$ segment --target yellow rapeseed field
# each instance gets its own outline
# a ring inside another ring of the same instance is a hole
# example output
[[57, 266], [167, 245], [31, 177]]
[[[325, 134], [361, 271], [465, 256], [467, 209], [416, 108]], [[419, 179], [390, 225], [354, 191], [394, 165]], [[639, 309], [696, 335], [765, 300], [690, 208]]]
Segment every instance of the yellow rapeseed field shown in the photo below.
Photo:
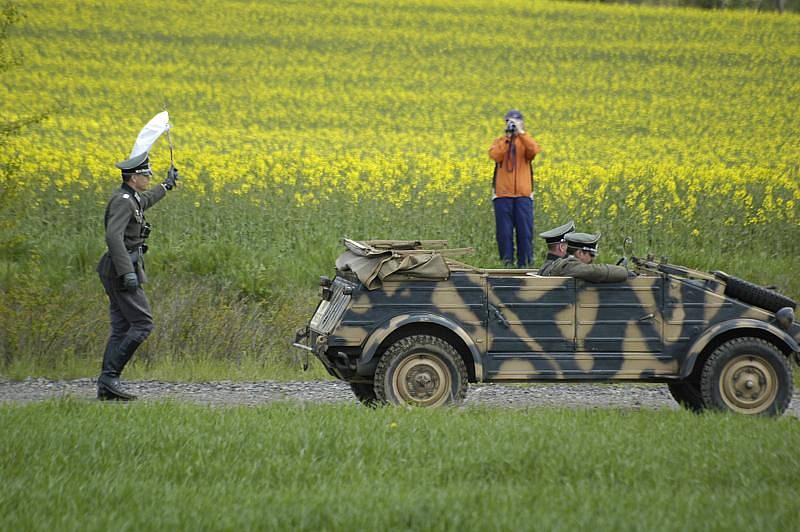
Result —
[[[584, 230], [604, 231], [613, 242], [630, 233], [663, 247], [665, 252], [703, 263], [703, 253], [725, 249], [754, 256], [741, 267], [750, 272], [767, 256], [800, 251], [799, 121], [800, 18], [792, 15], [533, 1], [259, 2], [55, 1], [23, 3], [27, 18], [12, 38], [24, 54], [24, 66], [6, 74], [0, 91], [4, 116], [18, 117], [49, 110], [51, 117], [4, 146], [16, 172], [1, 175], [3, 189], [66, 221], [88, 212], [95, 217], [118, 178], [113, 163], [126, 157], [138, 129], [167, 102], [171, 112], [186, 211], [228, 207], [257, 216], [278, 211], [303, 222], [309, 245], [336, 237], [313, 229], [322, 211], [348, 215], [335, 229], [364, 236], [435, 236], [477, 246], [483, 263], [494, 261], [490, 187], [492, 168], [486, 152], [508, 107], [520, 108], [544, 152], [536, 163], [536, 231], [573, 217]], [[166, 168], [166, 148], [161, 142], [153, 153], [155, 168]], [[275, 237], [293, 229], [269, 217]]]

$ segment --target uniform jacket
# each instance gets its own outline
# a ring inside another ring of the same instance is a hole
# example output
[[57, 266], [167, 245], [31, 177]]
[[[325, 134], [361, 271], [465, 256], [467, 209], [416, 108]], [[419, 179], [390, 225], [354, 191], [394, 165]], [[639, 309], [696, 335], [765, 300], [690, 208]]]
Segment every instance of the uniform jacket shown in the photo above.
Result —
[[543, 276], [549, 276], [553, 265], [555, 261], [561, 258], [560, 256], [552, 254], [548, 252], [545, 261], [539, 269], [538, 275]]
[[107, 205], [104, 218], [105, 230], [105, 237], [108, 250], [103, 256], [98, 267], [98, 271], [101, 275], [112, 278], [121, 276], [127, 273], [136, 272], [141, 282], [145, 282], [144, 270], [141, 246], [144, 242], [145, 238], [142, 231], [145, 224], [144, 211], [153, 205], [165, 196], [166, 192], [164, 187], [160, 185], [141, 193], [136, 192], [132, 187], [124, 183], [119, 189], [114, 192]]
[[575, 257], [571, 255], [556, 260], [550, 269], [549, 275], [554, 276], [561, 276], [572, 277], [595, 283], [607, 283], [624, 281], [628, 279], [628, 272], [626, 268], [622, 266], [603, 264], [585, 264]]
[[513, 164], [509, 157], [511, 144], [510, 139], [505, 136], [495, 139], [489, 151], [490, 158], [496, 162], [493, 189], [495, 197], [517, 197], [532, 196], [533, 187], [531, 162], [541, 149], [534, 139], [527, 133], [514, 136], [515, 156]]

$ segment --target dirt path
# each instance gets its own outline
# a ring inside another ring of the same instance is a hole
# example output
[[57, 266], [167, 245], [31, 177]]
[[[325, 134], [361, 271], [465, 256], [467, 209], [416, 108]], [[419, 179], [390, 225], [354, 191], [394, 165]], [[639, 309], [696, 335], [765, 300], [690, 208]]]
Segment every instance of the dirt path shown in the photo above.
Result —
[[[520, 408], [542, 406], [555, 406], [576, 408], [677, 409], [677, 405], [668, 392], [666, 385], [578, 384], [490, 385], [470, 385], [465, 405], [487, 405]], [[146, 401], [169, 399], [211, 405], [258, 405], [281, 400], [294, 400], [318, 403], [341, 403], [356, 402], [347, 384], [338, 381], [250, 382], [221, 381], [198, 383], [184, 383], [149, 381], [131, 381], [125, 383], [128, 389]], [[29, 378], [22, 381], [0, 380], [0, 403], [9, 402], [24, 403], [68, 396], [93, 401], [96, 391], [94, 379], [59, 381]], [[800, 418], [800, 392], [795, 391], [787, 414]]]

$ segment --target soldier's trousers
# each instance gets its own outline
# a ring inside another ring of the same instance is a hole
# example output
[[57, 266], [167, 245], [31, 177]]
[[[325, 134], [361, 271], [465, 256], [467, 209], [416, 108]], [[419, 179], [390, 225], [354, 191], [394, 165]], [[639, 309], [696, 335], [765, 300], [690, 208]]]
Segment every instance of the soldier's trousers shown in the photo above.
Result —
[[107, 346], [107, 351], [110, 347], [120, 345], [126, 337], [138, 344], [144, 341], [153, 330], [154, 324], [150, 305], [145, 293], [141, 286], [134, 291], [126, 291], [121, 289], [120, 280], [116, 278], [109, 278], [101, 275], [100, 278], [109, 299], [109, 310], [111, 326], [111, 330]]
[[533, 201], [531, 197], [497, 197], [493, 201], [496, 225], [496, 236], [500, 258], [504, 263], [514, 263], [514, 235], [516, 231], [517, 257], [517, 266], [521, 268], [531, 266], [533, 262]]

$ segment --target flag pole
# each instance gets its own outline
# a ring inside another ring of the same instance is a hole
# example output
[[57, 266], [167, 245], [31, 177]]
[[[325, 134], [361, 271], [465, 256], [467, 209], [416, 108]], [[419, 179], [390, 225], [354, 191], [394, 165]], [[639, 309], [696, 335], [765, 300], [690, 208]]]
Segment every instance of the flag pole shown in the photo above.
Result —
[[[174, 164], [173, 145], [171, 138], [170, 130], [172, 125], [168, 122], [168, 126], [166, 132], [169, 146], [170, 156], [170, 166], [174, 168]], [[164, 111], [168, 111], [166, 102], [163, 104]]]

